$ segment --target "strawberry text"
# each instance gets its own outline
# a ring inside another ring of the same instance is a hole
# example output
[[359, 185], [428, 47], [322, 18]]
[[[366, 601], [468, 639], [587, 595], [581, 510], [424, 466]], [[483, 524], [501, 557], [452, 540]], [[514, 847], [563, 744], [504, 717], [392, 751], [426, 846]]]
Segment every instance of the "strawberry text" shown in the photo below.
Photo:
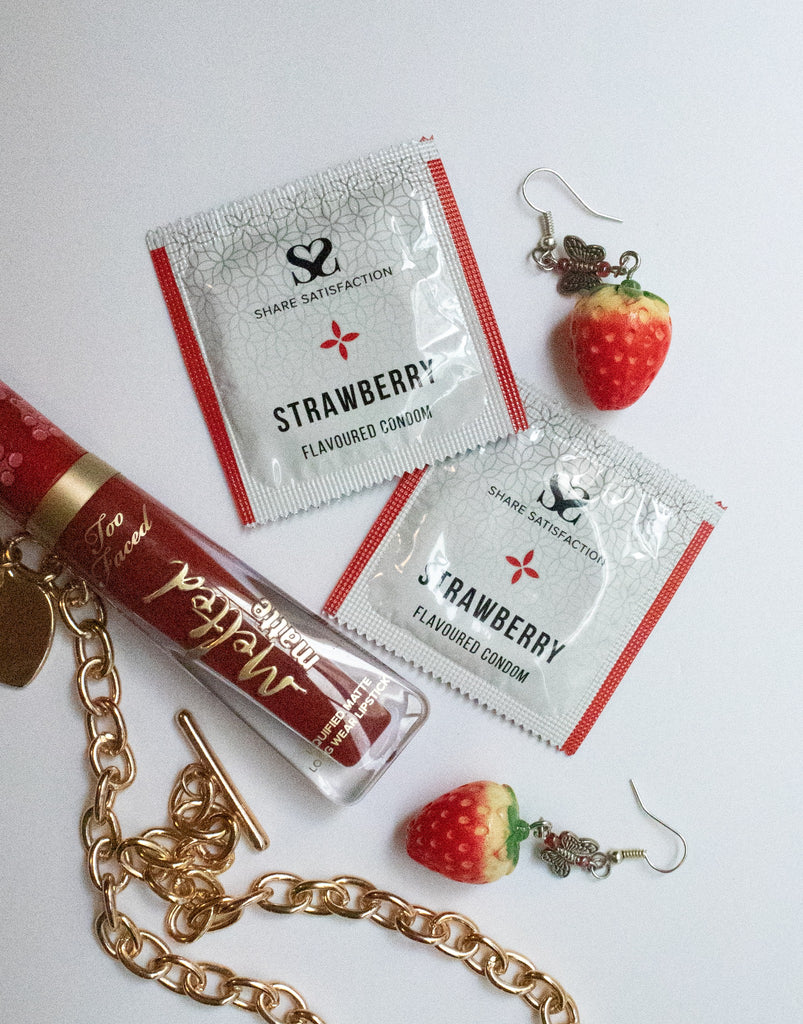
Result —
[[292, 428], [318, 423], [331, 417], [349, 413], [362, 408], [435, 383], [432, 359], [406, 364], [400, 368], [392, 368], [374, 375], [315, 395], [292, 401], [273, 409], [273, 415], [279, 432], [284, 433]]

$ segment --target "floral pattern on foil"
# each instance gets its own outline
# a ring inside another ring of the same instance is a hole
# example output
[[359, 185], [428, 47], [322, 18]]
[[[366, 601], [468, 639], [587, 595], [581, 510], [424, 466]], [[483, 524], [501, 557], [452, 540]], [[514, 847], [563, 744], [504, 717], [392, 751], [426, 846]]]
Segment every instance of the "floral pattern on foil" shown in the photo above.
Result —
[[[548, 738], [563, 740], [643, 616], [704, 517], [716, 522], [714, 504], [693, 488], [553, 402], [524, 392], [532, 428], [515, 437], [430, 468], [337, 616], [342, 623], [384, 644], [383, 629], [393, 638], [391, 650], [442, 676], [447, 659], [483, 682], [480, 688], [485, 701], [491, 688], [518, 707], [515, 719], [549, 724]], [[459, 596], [475, 590], [506, 606], [565, 646], [552, 663], [532, 655], [476, 617], [467, 599], [461, 609]], [[450, 640], [436, 641], [434, 622], [446, 621], [479, 640], [480, 648], [497, 651], [529, 672], [526, 687]], [[558, 502], [549, 484], [556, 479], [565, 519], [549, 508]], [[457, 687], [476, 697], [475, 683], [463, 680]], [[539, 574], [536, 586], [524, 586], [531, 568]], [[371, 629], [362, 620], [364, 606], [370, 608]], [[451, 585], [457, 597], [446, 596]]]
[[[397, 166], [369, 166], [337, 180], [326, 177], [279, 189], [184, 223], [172, 233], [173, 260], [197, 328], [198, 339], [242, 467], [260, 487], [275, 488], [278, 473], [284, 486], [348, 468], [363, 455], [375, 460], [379, 452], [435, 435], [450, 421], [453, 430], [486, 414], [481, 367], [451, 271], [433, 227], [429, 175], [417, 154], [404, 156]], [[338, 448], [319, 463], [299, 454], [303, 442], [361, 426], [370, 420], [373, 411], [330, 419], [319, 428], [305, 422], [301, 433], [277, 434], [271, 409], [400, 365], [431, 357], [438, 384], [425, 395], [403, 394], [387, 410], [398, 414], [416, 402], [436, 404], [440, 416], [422, 420], [419, 426], [403, 435], [382, 432], [360, 449]], [[333, 246], [325, 272], [314, 275], [287, 258], [292, 251], [315, 263], [315, 242], [323, 238]], [[329, 295], [328, 285], [361, 279], [366, 281]], [[277, 311], [255, 317], [255, 311], [276, 306]], [[420, 350], [420, 337], [438, 340]]]

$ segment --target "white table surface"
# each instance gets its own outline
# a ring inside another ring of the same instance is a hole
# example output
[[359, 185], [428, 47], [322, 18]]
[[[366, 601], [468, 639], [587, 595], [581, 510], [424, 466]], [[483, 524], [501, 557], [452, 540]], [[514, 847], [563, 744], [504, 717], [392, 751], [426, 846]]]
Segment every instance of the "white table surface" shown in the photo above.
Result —
[[[253, 532], [241, 529], [180, 357], [144, 243], [146, 229], [406, 139], [435, 134], [515, 371], [720, 498], [730, 509], [579, 753], [570, 759], [431, 680], [417, 677], [433, 706], [427, 727], [367, 798], [348, 809], [329, 804], [115, 612], [112, 620], [139, 780], [117, 803], [130, 833], [164, 821], [168, 787], [190, 754], [171, 719], [180, 706], [192, 708], [273, 839], [267, 854], [242, 853], [226, 885], [236, 892], [258, 873], [283, 869], [316, 878], [355, 873], [428, 907], [464, 911], [501, 945], [524, 953], [569, 988], [587, 1024], [729, 1024], [800, 1019], [801, 546], [800, 137], [799, 4], [660, 3], [325, 3], [32, 1], [0, 9], [0, 214], [2, 225], [0, 377], [96, 453], [316, 611], [390, 491], [390, 484]], [[82, 716], [70, 682], [71, 652], [60, 634], [44, 672], [25, 690], [0, 693], [1, 1006], [15, 1024], [237, 1020], [234, 1008], [207, 1009], [136, 978], [101, 953], [91, 932], [97, 897], [85, 874], [77, 823], [89, 789]], [[328, 1023], [528, 1020], [528, 1009], [448, 959], [364, 922], [251, 914], [185, 952], [296, 986]], [[527, 260], [541, 227], [517, 194], [523, 175], [540, 164], [561, 170], [591, 203], [624, 219], [621, 225], [592, 220], [546, 179], [537, 192], [554, 210], [558, 231], [642, 253], [642, 280], [671, 303], [675, 331], [670, 357], [647, 396], [627, 411], [603, 414], [591, 409], [549, 342], [570, 303]], [[463, 781], [487, 777], [511, 783], [528, 810], [608, 844], [647, 845], [658, 860], [673, 846], [636, 808], [626, 782], [633, 775], [650, 807], [685, 833], [690, 853], [681, 870], [664, 878], [640, 863], [623, 864], [603, 883], [575, 874], [562, 882], [525, 857], [513, 876], [484, 888], [451, 883], [407, 860], [398, 827], [419, 804]], [[155, 931], [161, 918], [154, 896], [136, 894], [132, 913]]]

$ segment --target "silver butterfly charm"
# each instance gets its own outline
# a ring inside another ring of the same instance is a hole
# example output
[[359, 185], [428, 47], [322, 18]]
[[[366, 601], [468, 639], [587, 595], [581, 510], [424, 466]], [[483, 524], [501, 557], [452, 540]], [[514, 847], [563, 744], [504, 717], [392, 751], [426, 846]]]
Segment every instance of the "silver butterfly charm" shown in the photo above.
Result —
[[609, 867], [607, 855], [600, 852], [599, 844], [592, 839], [579, 837], [570, 831], [564, 831], [557, 835], [550, 833], [544, 837], [545, 847], [539, 855], [554, 874], [560, 877], [566, 877], [574, 865], [597, 874], [602, 872], [607, 873], [604, 868]]
[[558, 285], [558, 291], [562, 294], [571, 294], [581, 291], [585, 291], [598, 287], [601, 283], [598, 269], [600, 264], [605, 262], [606, 252], [602, 246], [594, 244], [589, 245], [577, 236], [569, 235], [564, 238], [563, 245], [569, 265], [564, 271]]

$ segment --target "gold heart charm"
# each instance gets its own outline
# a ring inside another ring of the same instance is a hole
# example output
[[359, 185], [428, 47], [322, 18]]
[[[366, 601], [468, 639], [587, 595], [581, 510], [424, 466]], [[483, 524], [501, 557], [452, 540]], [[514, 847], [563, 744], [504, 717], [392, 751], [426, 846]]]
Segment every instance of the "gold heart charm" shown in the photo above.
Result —
[[33, 680], [43, 665], [50, 650], [54, 631], [54, 609], [49, 595], [33, 579], [13, 569], [7, 568], [0, 572], [0, 683], [16, 687], [23, 687]]

